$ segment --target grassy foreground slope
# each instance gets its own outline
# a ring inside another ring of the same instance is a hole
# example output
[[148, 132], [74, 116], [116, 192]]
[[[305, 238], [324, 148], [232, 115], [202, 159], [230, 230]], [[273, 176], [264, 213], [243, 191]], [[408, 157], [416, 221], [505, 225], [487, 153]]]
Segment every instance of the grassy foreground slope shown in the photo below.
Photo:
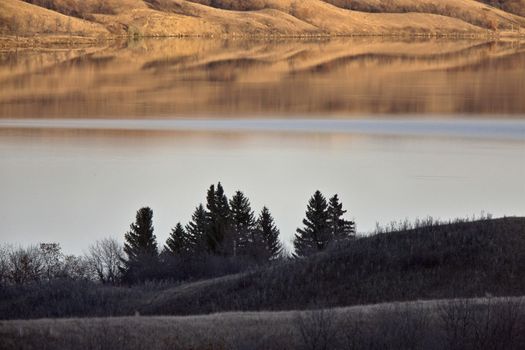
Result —
[[150, 349], [191, 349], [196, 350], [205, 349], [256, 350], [299, 349], [364, 350], [383, 349], [442, 350], [446, 349], [469, 350], [501, 349], [510, 350], [524, 349], [525, 343], [525, 306], [523, 298], [494, 298], [486, 299], [447, 300], [371, 305], [311, 311], [265, 312], [242, 312], [215, 314], [202, 316], [172, 317], [163, 316], [75, 319], [46, 319], [22, 321], [0, 321], [0, 337], [3, 349], [34, 350], [57, 349], [109, 349], [113, 350]]
[[[76, 35], [93, 36], [108, 33], [115, 35], [144, 35], [148, 36], [189, 35], [209, 36], [214, 35], [367, 35], [422, 34], [428, 35], [465, 34], [484, 35], [487, 29], [508, 31], [525, 25], [525, 18], [479, 3], [474, 0], [407, 0], [392, 2], [373, 0], [356, 1], [352, 0], [225, 0], [218, 1], [202, 0], [136, 0], [116, 1], [86, 0], [81, 2], [68, 0], [3, 0], [0, 4], [0, 31], [5, 35], [19, 35], [72, 33]], [[57, 12], [71, 19], [71, 25], [58, 25]], [[44, 11], [44, 6], [51, 11]]]

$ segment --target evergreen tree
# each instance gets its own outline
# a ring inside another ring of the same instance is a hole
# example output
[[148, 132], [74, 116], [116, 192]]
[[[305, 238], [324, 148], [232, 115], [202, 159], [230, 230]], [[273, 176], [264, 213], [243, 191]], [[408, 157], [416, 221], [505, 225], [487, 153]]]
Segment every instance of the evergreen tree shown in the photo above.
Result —
[[328, 211], [328, 223], [331, 237], [336, 240], [343, 239], [351, 237], [355, 234], [355, 222], [346, 220], [342, 217], [347, 211], [342, 209], [342, 203], [339, 202], [339, 199], [337, 193], [329, 200]]
[[328, 223], [328, 205], [325, 198], [318, 189], [314, 194], [309, 201], [306, 212], [306, 218], [303, 220], [304, 228], [298, 228], [294, 240], [295, 256], [299, 257], [308, 255], [324, 249], [330, 240], [330, 233]]
[[191, 242], [186, 232], [180, 222], [172, 229], [172, 230], [166, 242], [164, 249], [173, 255], [180, 255], [189, 253], [191, 250]]
[[189, 247], [191, 252], [198, 254], [206, 252], [208, 250], [207, 243], [207, 237], [208, 227], [207, 214], [204, 207], [201, 203], [195, 210], [193, 214], [191, 220], [186, 227], [186, 232], [187, 234]]
[[277, 258], [281, 255], [283, 248], [281, 243], [279, 239], [280, 232], [275, 225], [274, 220], [268, 208], [264, 206], [257, 220], [257, 234], [263, 238], [264, 244], [264, 255], [263, 257], [267, 260], [272, 260]]
[[231, 238], [232, 248], [233, 255], [245, 255], [249, 254], [254, 243], [255, 227], [256, 221], [249, 200], [241, 191], [237, 191], [230, 201], [230, 206]]
[[231, 255], [232, 253], [228, 248], [228, 244], [224, 244], [230, 233], [230, 209], [228, 204], [228, 200], [225, 194], [221, 183], [219, 182], [216, 190], [214, 185], [211, 185], [207, 194], [207, 236], [206, 234], [208, 248], [211, 253], [226, 255]]
[[136, 221], [130, 225], [130, 230], [125, 235], [124, 251], [128, 258], [124, 260], [123, 275], [123, 280], [131, 283], [148, 279], [153, 278], [156, 272], [158, 257], [158, 253], [157, 244], [152, 221], [153, 216], [153, 212], [149, 207], [145, 207], [138, 210], [136, 214]]

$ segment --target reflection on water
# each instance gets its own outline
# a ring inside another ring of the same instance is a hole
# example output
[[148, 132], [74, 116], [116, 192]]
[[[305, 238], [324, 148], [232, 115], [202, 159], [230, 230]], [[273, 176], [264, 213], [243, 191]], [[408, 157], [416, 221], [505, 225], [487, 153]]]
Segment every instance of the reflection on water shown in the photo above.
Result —
[[498, 215], [523, 215], [525, 211], [525, 134], [521, 139], [456, 137], [363, 135], [354, 133], [318, 133], [194, 131], [168, 131], [112, 130], [0, 129], [0, 156], [2, 168], [0, 175], [0, 241], [28, 243], [42, 241], [59, 241], [67, 251], [80, 252], [96, 239], [108, 236], [122, 238], [139, 206], [149, 205], [154, 209], [156, 234], [161, 243], [166, 239], [171, 227], [179, 221], [187, 222], [195, 205], [204, 200], [206, 187], [221, 180], [228, 194], [238, 189], [244, 190], [257, 211], [265, 205], [270, 207], [285, 240], [288, 244], [302, 219], [308, 198], [318, 188], [328, 195], [338, 192], [361, 232], [373, 229], [377, 221], [384, 224], [394, 220], [430, 216], [445, 218], [462, 217], [486, 211]]
[[521, 42], [427, 41], [388, 41], [364, 38], [317, 41], [237, 41], [166, 39], [112, 45], [102, 48], [0, 52], [0, 240], [14, 243], [61, 242], [67, 251], [80, 252], [96, 239], [108, 236], [122, 237], [139, 206], [148, 205], [154, 209], [157, 238], [163, 242], [174, 223], [188, 221], [194, 206], [203, 200], [207, 186], [221, 180], [229, 194], [238, 189], [244, 190], [257, 210], [264, 205], [269, 206], [288, 244], [303, 216], [307, 199], [318, 188], [328, 195], [338, 192], [361, 232], [370, 230], [379, 222], [428, 216], [447, 218], [490, 212], [496, 215], [523, 215], [525, 211], [525, 47]]
[[205, 115], [214, 114], [239, 116], [276, 114], [305, 116], [319, 114], [430, 113], [525, 114], [525, 46], [522, 42], [510, 41], [491, 42], [434, 40], [418, 41], [385, 41], [380, 39], [362, 38], [319, 41], [267, 41], [163, 39], [111, 45], [101, 48], [4, 52], [0, 54], [0, 118], [17, 118], [142, 117]]

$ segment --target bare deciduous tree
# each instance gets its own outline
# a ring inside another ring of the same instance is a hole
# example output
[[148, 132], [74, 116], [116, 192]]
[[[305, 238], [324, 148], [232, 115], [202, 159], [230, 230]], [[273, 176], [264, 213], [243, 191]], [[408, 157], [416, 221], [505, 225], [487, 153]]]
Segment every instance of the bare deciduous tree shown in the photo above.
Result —
[[10, 248], [6, 245], [1, 245], [0, 248], [0, 285], [1, 285], [7, 282], [8, 277], [9, 273], [9, 254]]
[[44, 278], [50, 280], [56, 277], [61, 274], [63, 266], [63, 259], [64, 257], [61, 251], [60, 244], [56, 243], [40, 243], [40, 253], [43, 264], [43, 270]]
[[23, 284], [32, 281], [39, 281], [42, 277], [44, 269], [44, 264], [39, 249], [33, 245], [27, 248], [20, 248], [13, 250], [9, 253], [9, 280], [16, 284]]
[[89, 262], [86, 258], [73, 255], [66, 255], [63, 260], [62, 273], [64, 277], [75, 280], [86, 280], [90, 278], [90, 267]]
[[100, 281], [100, 282], [114, 284], [119, 281], [122, 261], [124, 257], [123, 248], [121, 244], [114, 238], [106, 238], [96, 242], [90, 246], [87, 258], [90, 267], [93, 272]]

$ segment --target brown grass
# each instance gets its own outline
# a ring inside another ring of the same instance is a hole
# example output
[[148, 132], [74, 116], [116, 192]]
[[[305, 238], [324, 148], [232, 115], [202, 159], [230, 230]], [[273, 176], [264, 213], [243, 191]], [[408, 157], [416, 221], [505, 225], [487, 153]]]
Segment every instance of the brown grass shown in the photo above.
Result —
[[[0, 4], [0, 29], [4, 35], [29, 36], [36, 34], [74, 34], [86, 36], [96, 36], [109, 32], [115, 35], [148, 36], [254, 36], [359, 35], [487, 35], [487, 30], [511, 30], [525, 25], [525, 19], [471, 0], [402, 0], [398, 1], [376, 0], [300, 0], [194, 0], [190, 1], [182, 0], [107, 0], [87, 0], [83, 1], [63, 0], [3, 0]], [[347, 9], [355, 9], [368, 12], [351, 11]]]
[[521, 16], [525, 16], [525, 0], [476, 0], [478, 1], [495, 7], [514, 14]]
[[94, 37], [109, 34], [107, 30], [102, 25], [88, 21], [68, 16], [20, 1], [10, 0], [2, 0], [0, 3], [0, 33], [29, 37], [36, 35], [47, 35], [92, 36]]
[[283, 349], [424, 349], [428, 350], [449, 349], [495, 349], [501, 346], [508, 350], [518, 349], [524, 345], [525, 313], [523, 298], [486, 298], [473, 299], [394, 303], [308, 311], [260, 312], [239, 312], [180, 317], [133, 317], [66, 319], [46, 319], [22, 321], [0, 321], [0, 330], [3, 349], [139, 349]]

